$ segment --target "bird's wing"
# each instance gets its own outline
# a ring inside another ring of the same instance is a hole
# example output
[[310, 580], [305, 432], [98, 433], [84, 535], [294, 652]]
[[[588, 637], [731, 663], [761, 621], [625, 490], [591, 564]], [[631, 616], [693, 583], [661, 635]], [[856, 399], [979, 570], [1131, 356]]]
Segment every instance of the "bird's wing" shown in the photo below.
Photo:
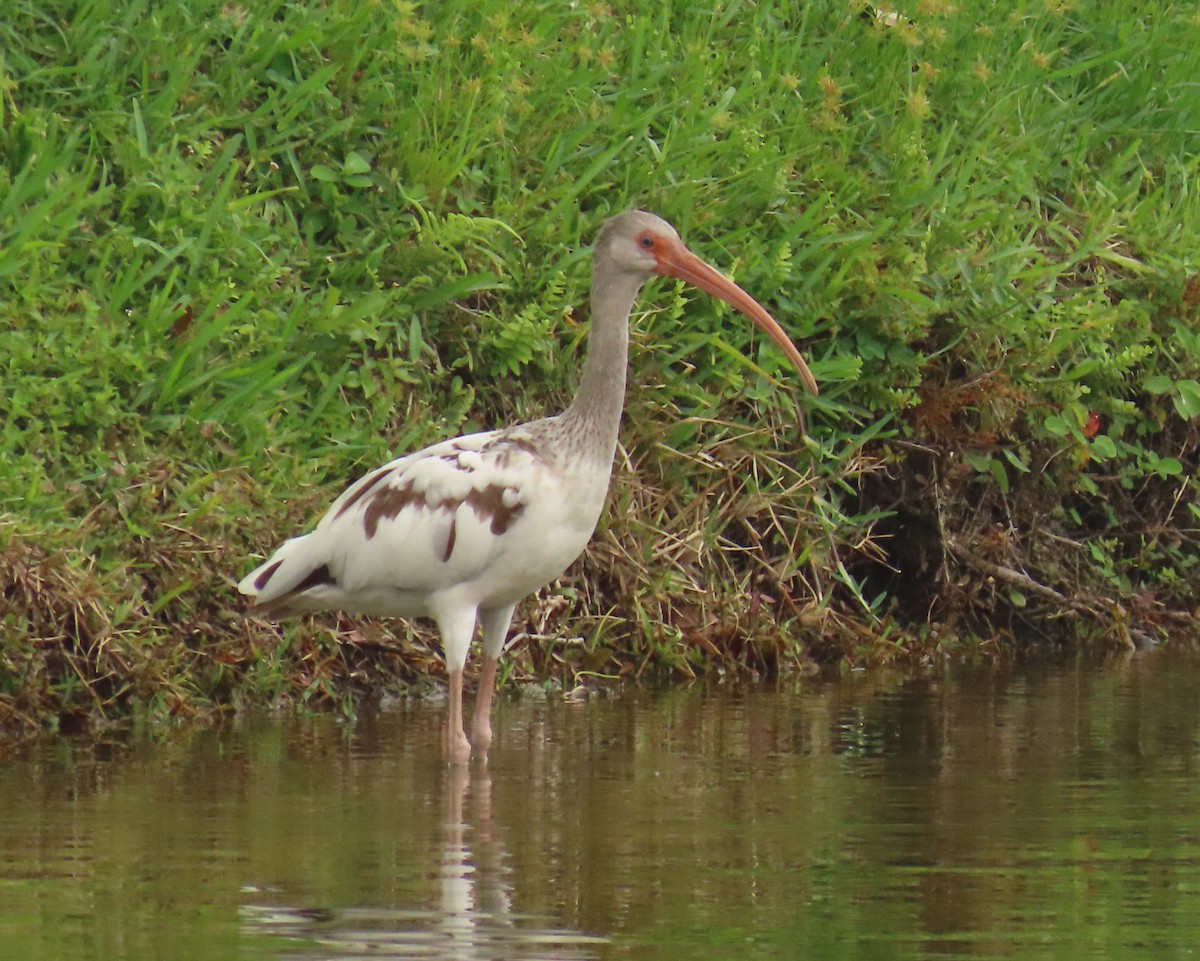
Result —
[[493, 560], [507, 531], [520, 519], [539, 483], [538, 472], [544, 470], [535, 442], [517, 429], [470, 435], [443, 442], [374, 469], [346, 490], [334, 503], [312, 533], [286, 542], [269, 560], [242, 580], [239, 590], [256, 597], [256, 605], [284, 613], [327, 607], [356, 608], [352, 598], [377, 596], [379, 591], [420, 595], [447, 589], [477, 576]]

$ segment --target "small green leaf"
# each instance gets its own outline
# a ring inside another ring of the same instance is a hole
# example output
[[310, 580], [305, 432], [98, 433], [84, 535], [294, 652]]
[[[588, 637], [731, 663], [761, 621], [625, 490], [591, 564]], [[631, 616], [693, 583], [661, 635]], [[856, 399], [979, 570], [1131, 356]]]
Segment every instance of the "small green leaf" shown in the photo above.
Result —
[[1050, 415], [1044, 419], [1044, 427], [1049, 434], [1058, 437], [1063, 437], [1070, 433], [1070, 427], [1063, 418], [1057, 415]]
[[1003, 448], [1001, 452], [1011, 465], [1022, 473], [1029, 473], [1031, 468], [1013, 451], [1007, 448]]
[[990, 462], [991, 471], [993, 478], [1001, 492], [1005, 494], [1009, 493], [1010, 487], [1007, 475], [1002, 464], [997, 460], [993, 458]]
[[314, 208], [305, 211], [302, 217], [301, 222], [303, 231], [310, 236], [314, 236], [324, 230], [329, 226], [329, 217], [324, 211]]
[[1099, 360], [1093, 359], [1088, 359], [1083, 361], [1067, 372], [1066, 376], [1073, 380], [1078, 380], [1082, 379], [1090, 374], [1099, 367]]
[[411, 363], [416, 363], [419, 359], [424, 347], [424, 340], [420, 320], [418, 316], [414, 314], [411, 318], [410, 322], [408, 340], [408, 349], [409, 359]]
[[315, 164], [310, 170], [310, 174], [314, 179], [324, 182], [336, 182], [340, 179], [338, 172], [324, 164]]
[[1173, 379], [1165, 375], [1153, 375], [1145, 380], [1143, 384], [1143, 389], [1152, 394], [1163, 394], [1170, 390], [1174, 384]]
[[962, 453], [963, 460], [977, 472], [986, 472], [992, 469], [993, 460], [990, 456], [968, 451]]
[[1180, 461], [1172, 457], [1166, 457], [1164, 458], [1159, 458], [1151, 465], [1151, 469], [1160, 476], [1165, 477], [1177, 476], [1183, 473], [1183, 466]]
[[372, 169], [370, 163], [360, 154], [356, 151], [352, 151], [346, 156], [343, 166], [343, 173], [347, 175], [359, 175], [369, 173]]
[[1174, 401], [1178, 413], [1185, 419], [1191, 419], [1200, 415], [1200, 383], [1191, 379], [1178, 381], [1175, 386], [1177, 391]]
[[1103, 434], [1098, 434], [1092, 441], [1092, 452], [1097, 456], [1104, 459], [1116, 457], [1118, 453], [1117, 447], [1111, 438]]

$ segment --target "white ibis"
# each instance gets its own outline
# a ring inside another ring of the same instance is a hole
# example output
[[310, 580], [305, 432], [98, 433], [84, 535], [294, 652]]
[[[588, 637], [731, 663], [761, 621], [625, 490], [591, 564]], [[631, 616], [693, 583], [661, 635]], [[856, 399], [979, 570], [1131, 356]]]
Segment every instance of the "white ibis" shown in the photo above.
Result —
[[558, 577], [584, 551], [601, 513], [610, 481], [626, 382], [629, 319], [638, 290], [654, 273], [681, 279], [725, 301], [750, 318], [784, 351], [814, 396], [818, 386], [800, 352], [768, 312], [747, 293], [688, 250], [670, 224], [647, 212], [635, 211], [614, 216], [601, 229], [593, 251], [592, 320], [588, 353], [575, 399], [561, 415], [441, 442], [372, 470], [341, 494], [311, 533], [286, 541], [270, 558], [240, 581], [239, 591], [253, 598], [251, 612], [275, 618], [319, 610], [338, 610], [367, 615], [433, 618], [441, 633], [449, 679], [449, 713], [446, 752], [452, 762], [466, 763], [473, 749], [464, 732], [462, 704], [463, 669], [478, 620], [482, 628], [483, 661], [472, 727], [474, 749], [485, 758], [491, 743], [490, 706], [498, 662], [517, 601]]

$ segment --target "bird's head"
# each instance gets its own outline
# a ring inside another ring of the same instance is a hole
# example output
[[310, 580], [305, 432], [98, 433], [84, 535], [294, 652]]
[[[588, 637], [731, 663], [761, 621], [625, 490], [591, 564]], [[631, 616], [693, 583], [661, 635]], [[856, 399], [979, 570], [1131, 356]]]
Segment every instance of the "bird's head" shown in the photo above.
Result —
[[660, 267], [662, 255], [674, 247], [683, 248], [682, 243], [676, 230], [662, 218], [645, 211], [635, 210], [614, 216], [603, 225], [595, 245], [596, 258], [606, 257], [618, 268], [628, 272], [647, 276], [664, 272]]
[[656, 215], [643, 211], [631, 211], [614, 216], [602, 227], [595, 246], [595, 259], [607, 258], [619, 269], [648, 276], [654, 274], [676, 278], [694, 286], [726, 302], [748, 317], [780, 347], [800, 374], [807, 390], [815, 396], [818, 392], [818, 385], [802, 355], [782, 328], [761, 305], [744, 290], [690, 251], [670, 224]]

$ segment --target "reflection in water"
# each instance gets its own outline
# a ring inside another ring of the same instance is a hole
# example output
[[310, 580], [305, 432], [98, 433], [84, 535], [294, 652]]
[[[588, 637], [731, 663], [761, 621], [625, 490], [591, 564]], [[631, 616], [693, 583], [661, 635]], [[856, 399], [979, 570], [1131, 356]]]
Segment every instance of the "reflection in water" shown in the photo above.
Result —
[[241, 911], [247, 931], [306, 942], [305, 958], [343, 959], [361, 957], [388, 959], [470, 959], [576, 961], [596, 957], [595, 948], [607, 939], [541, 927], [536, 919], [515, 913], [506, 855], [493, 830], [491, 810], [491, 777], [486, 767], [448, 766], [445, 773], [445, 814], [440, 870], [440, 902], [436, 908], [395, 910], [365, 908], [321, 909], [285, 906], [283, 892], [248, 890], [247, 895], [270, 895], [243, 906]]
[[952, 667], [905, 675], [883, 673], [769, 686], [638, 692], [585, 704], [509, 699], [498, 705], [497, 739], [488, 767], [454, 772], [441, 761], [442, 713], [415, 703], [344, 725], [331, 718], [256, 721], [218, 730], [183, 729], [107, 743], [48, 739], [0, 759], [0, 957], [75, 961], [264, 961], [299, 958], [763, 959], [997, 958], [1141, 961], [1193, 957], [1200, 938], [1200, 663], [1160, 652], [1099, 665]]

